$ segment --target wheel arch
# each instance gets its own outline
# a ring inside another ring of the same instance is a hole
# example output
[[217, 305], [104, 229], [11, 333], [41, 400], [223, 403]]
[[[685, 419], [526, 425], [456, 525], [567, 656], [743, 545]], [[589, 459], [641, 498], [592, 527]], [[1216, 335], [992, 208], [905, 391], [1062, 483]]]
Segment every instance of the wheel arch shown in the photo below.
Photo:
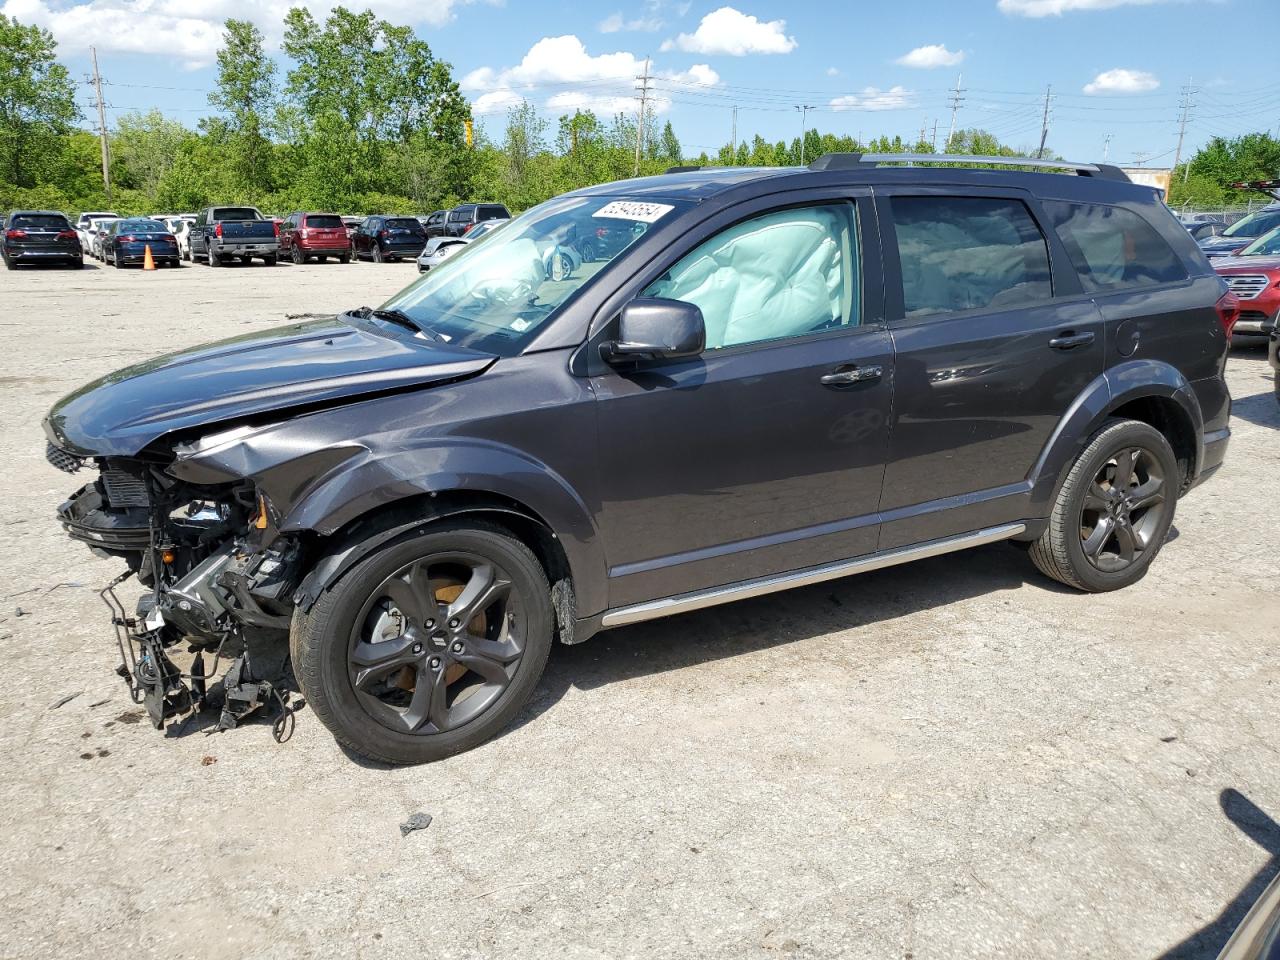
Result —
[[1170, 442], [1182, 472], [1181, 492], [1189, 489], [1199, 472], [1203, 459], [1203, 417], [1194, 389], [1178, 369], [1163, 361], [1140, 359], [1119, 364], [1094, 379], [1082, 390], [1058, 424], [1031, 472], [1032, 506], [1047, 514], [1072, 464], [1084, 449], [1090, 436], [1108, 419], [1120, 417], [1147, 423], [1162, 433]]

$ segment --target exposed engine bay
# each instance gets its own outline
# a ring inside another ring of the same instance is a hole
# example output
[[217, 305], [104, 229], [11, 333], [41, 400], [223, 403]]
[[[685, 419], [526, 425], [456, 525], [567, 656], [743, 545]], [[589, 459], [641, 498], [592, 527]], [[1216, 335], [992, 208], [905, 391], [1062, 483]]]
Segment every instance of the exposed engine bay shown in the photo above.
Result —
[[[282, 742], [291, 732], [288, 630], [301, 564], [301, 544], [277, 533], [268, 502], [249, 481], [207, 487], [182, 481], [166, 473], [164, 460], [105, 457], [82, 460], [49, 442], [46, 453], [50, 463], [69, 474], [97, 466], [98, 475], [62, 504], [56, 514], [69, 536], [87, 544], [97, 556], [122, 559], [129, 568], [100, 592], [112, 613], [121, 660], [117, 671], [128, 685], [133, 701], [144, 705], [157, 730], [175, 719], [187, 719], [204, 710], [218, 710], [217, 729], [228, 730], [259, 709], [274, 709], [273, 735]], [[117, 589], [133, 576], [146, 590], [131, 613], [117, 596]]]

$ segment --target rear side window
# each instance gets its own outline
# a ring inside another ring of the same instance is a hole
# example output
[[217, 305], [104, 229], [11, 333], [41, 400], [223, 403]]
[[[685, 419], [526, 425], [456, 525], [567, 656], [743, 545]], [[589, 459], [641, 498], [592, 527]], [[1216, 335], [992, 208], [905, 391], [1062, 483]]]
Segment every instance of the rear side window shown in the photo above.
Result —
[[335, 215], [306, 215], [305, 222], [307, 227], [323, 229], [331, 229], [342, 228], [343, 224], [341, 218]]
[[477, 208], [476, 221], [482, 221], [509, 218], [509, 214], [505, 207], [498, 205], [482, 205]]
[[19, 215], [12, 218], [11, 227], [38, 230], [52, 230], [63, 231], [71, 229], [69, 223], [64, 216], [52, 215], [40, 215]]
[[471, 209], [469, 208], [452, 210], [448, 215], [449, 222], [464, 222], [469, 220], [471, 215]]
[[908, 318], [985, 308], [1000, 308], [1049, 299], [1052, 295], [1047, 241], [1022, 201], [1001, 198], [915, 197], [894, 196], [891, 202], [902, 272], [905, 314]]
[[390, 229], [405, 230], [417, 233], [422, 231], [422, 224], [415, 218], [394, 218], [386, 220], [386, 227]]
[[1088, 204], [1059, 201], [1044, 201], [1043, 206], [1057, 230], [1086, 290], [1090, 292], [1124, 287], [1150, 285], [1186, 280], [1187, 271], [1170, 246], [1145, 219], [1130, 210], [1105, 204]]

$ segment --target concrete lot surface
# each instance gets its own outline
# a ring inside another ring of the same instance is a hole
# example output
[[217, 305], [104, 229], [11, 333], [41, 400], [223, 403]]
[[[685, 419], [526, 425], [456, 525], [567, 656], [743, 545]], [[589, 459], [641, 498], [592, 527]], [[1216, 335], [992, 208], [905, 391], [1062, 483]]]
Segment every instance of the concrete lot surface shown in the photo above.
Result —
[[[1229, 363], [1236, 431], [1221, 475], [1179, 503], [1175, 533], [1148, 577], [1131, 590], [1090, 598], [1041, 579], [1024, 556], [1004, 544], [606, 634], [555, 654], [535, 699], [512, 731], [473, 752], [426, 768], [382, 769], [347, 757], [304, 708], [291, 742], [275, 745], [264, 721], [224, 734], [150, 730], [113, 672], [117, 657], [98, 589], [120, 569], [62, 536], [51, 514], [79, 481], [46, 465], [39, 421], [54, 400], [92, 377], [160, 352], [281, 322], [286, 314], [378, 303], [414, 275], [412, 264], [225, 268], [0, 272], [0, 650], [0, 958], [60, 957], [675, 958], [1213, 957], [1251, 899], [1280, 867], [1279, 511], [1280, 423], [1263, 352], [1238, 346]], [[402, 838], [397, 825], [419, 810], [435, 817], [429, 828]]]

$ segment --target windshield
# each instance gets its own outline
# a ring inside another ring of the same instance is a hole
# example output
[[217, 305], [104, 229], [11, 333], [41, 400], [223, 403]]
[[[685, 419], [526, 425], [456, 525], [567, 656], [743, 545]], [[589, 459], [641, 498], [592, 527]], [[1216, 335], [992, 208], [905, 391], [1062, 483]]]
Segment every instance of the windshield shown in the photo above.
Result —
[[514, 356], [560, 306], [568, 301], [613, 259], [656, 223], [687, 204], [639, 202], [617, 197], [559, 197], [536, 207], [463, 248], [385, 303], [383, 309], [402, 311], [422, 327], [445, 341], [502, 356]]
[[246, 220], [258, 220], [263, 219], [256, 209], [251, 207], [228, 207], [213, 209], [211, 219], [215, 221]]
[[17, 215], [13, 217], [11, 226], [15, 228], [23, 228], [35, 230], [53, 230], [64, 231], [70, 229], [70, 224], [65, 218], [59, 215], [29, 214], [27, 215]]
[[395, 230], [408, 231], [416, 233], [421, 233], [423, 229], [421, 223], [415, 218], [390, 218], [386, 220], [386, 228], [390, 230]]
[[307, 227], [325, 229], [334, 229], [343, 227], [343, 222], [337, 215], [319, 215], [313, 214], [305, 216], [305, 223]]
[[1241, 256], [1270, 255], [1280, 255], [1280, 227], [1277, 227], [1251, 243], [1238, 254]]
[[1222, 236], [1246, 238], [1258, 237], [1280, 225], [1280, 210], [1267, 210], [1251, 214], [1238, 221], [1223, 231]]
[[118, 229], [120, 233], [163, 233], [168, 231], [165, 225], [151, 220], [126, 220], [119, 222]]

